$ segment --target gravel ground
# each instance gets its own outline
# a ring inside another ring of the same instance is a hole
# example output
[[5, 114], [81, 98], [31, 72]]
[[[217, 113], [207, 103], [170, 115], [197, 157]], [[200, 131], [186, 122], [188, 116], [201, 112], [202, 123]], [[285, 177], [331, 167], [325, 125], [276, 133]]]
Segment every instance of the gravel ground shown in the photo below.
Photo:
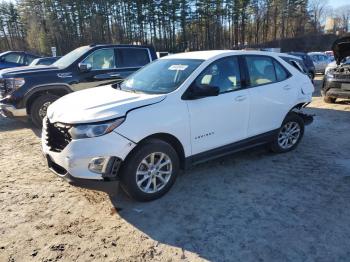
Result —
[[[204, 260], [217, 261], [350, 261], [350, 102], [342, 101], [334, 105], [324, 104], [317, 89], [314, 99], [307, 111], [316, 115], [314, 123], [307, 127], [303, 141], [295, 151], [285, 154], [277, 155], [260, 148], [201, 164], [180, 175], [172, 190], [162, 199], [148, 203], [138, 203], [131, 200], [120, 190], [113, 195], [70, 186], [47, 170], [40, 148], [39, 131], [31, 129], [29, 124], [0, 118], [0, 261], [200, 261]], [[321, 77], [318, 77], [317, 83], [319, 87]]]

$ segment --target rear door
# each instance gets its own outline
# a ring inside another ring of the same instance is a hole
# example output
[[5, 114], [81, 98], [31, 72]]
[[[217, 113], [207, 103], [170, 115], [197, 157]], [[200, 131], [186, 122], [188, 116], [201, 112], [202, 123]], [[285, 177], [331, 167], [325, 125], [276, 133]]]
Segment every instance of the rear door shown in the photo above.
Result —
[[140, 47], [141, 48], [135, 47], [119, 47], [116, 49], [117, 63], [117, 74], [123, 79], [147, 64], [150, 63], [151, 59], [150, 53], [148, 49]]
[[250, 115], [248, 129], [248, 137], [250, 137], [268, 132], [279, 128], [284, 118], [293, 105], [293, 102], [297, 99], [298, 91], [291, 75], [277, 60], [269, 56], [257, 55], [247, 55], [245, 58], [247, 69], [249, 76], [249, 93], [251, 102]]
[[31, 64], [31, 62], [37, 58], [36, 56], [32, 56], [32, 55], [27, 54], [26, 53], [25, 58], [24, 64], [27, 65]]

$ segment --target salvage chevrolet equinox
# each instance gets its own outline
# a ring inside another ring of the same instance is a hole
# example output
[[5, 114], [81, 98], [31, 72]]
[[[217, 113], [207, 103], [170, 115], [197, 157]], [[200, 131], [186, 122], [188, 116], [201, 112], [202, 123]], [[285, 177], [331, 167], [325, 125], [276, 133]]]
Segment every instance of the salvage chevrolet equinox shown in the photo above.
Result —
[[125, 79], [124, 83], [84, 90], [64, 96], [49, 106], [47, 117], [43, 120], [42, 147], [50, 169], [68, 181], [95, 181], [100, 184], [119, 179], [122, 186], [130, 196], [137, 200], [146, 201], [158, 198], [165, 194], [174, 183], [179, 170], [193, 164], [255, 146], [266, 144], [275, 152], [286, 152], [295, 148], [303, 137], [304, 125], [312, 122], [312, 117], [302, 112], [302, 108], [310, 102], [314, 88], [309, 78], [275, 54], [266, 52], [240, 51], [204, 51], [178, 54], [164, 57], [148, 65]]

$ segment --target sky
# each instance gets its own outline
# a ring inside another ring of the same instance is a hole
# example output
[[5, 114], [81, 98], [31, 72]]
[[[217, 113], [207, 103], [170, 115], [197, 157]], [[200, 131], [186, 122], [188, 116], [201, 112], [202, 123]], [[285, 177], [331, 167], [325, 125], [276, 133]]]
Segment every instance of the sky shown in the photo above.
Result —
[[332, 6], [334, 8], [338, 8], [336, 7], [342, 6], [348, 4], [350, 4], [350, 0], [329, 0], [328, 3], [328, 5]]

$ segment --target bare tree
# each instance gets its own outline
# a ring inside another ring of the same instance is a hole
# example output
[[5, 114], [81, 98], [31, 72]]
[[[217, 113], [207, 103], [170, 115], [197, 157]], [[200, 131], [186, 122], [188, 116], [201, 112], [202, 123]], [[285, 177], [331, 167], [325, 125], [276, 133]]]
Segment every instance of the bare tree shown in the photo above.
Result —
[[335, 14], [335, 15], [339, 20], [339, 24], [344, 33], [349, 31], [350, 13], [350, 5], [345, 5], [336, 9]]
[[321, 30], [321, 24], [323, 21], [321, 20], [325, 19], [325, 15], [327, 8], [328, 0], [310, 0], [309, 2], [309, 6], [311, 18], [311, 21], [314, 27], [314, 31], [316, 32], [320, 32]]

